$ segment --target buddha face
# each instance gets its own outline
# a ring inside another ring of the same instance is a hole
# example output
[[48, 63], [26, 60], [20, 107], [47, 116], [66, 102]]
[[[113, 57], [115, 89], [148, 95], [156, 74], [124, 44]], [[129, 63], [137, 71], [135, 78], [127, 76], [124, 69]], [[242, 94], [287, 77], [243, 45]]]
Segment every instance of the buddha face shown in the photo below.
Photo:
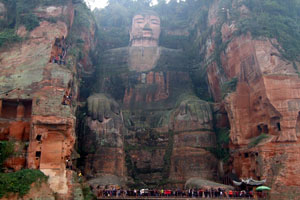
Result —
[[152, 15], [147, 15], [137, 14], [139, 15], [135, 15], [132, 22], [132, 26], [131, 30], [130, 35], [131, 46], [157, 46], [160, 33], [160, 20], [158, 16]]

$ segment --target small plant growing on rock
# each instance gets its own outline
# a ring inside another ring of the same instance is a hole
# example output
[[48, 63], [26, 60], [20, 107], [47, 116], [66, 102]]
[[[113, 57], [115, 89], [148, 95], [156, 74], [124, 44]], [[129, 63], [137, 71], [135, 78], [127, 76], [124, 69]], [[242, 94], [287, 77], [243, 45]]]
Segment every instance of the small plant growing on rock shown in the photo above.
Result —
[[238, 82], [238, 78], [236, 77], [232, 78], [231, 80], [224, 83], [221, 88], [222, 96], [223, 100], [225, 98], [227, 94], [235, 91], [236, 89], [237, 84]]
[[250, 148], [254, 147], [259, 144], [262, 140], [268, 138], [269, 137], [266, 133], [262, 133], [262, 134], [252, 139], [248, 146]]

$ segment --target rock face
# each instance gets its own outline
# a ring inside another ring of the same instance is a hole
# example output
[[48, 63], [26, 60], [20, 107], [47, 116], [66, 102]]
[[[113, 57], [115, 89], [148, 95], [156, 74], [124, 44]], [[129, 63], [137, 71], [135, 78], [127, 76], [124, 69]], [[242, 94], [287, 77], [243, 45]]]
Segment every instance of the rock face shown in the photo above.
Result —
[[[99, 67], [95, 69], [90, 55], [95, 46], [96, 28], [92, 19], [75, 18], [79, 16], [75, 5], [69, 1], [67, 5], [41, 6], [31, 11], [39, 18], [39, 25], [31, 31], [21, 24], [16, 31], [17, 36], [26, 38], [23, 42], [12, 44], [8, 49], [0, 49], [0, 141], [14, 141], [15, 154], [4, 161], [5, 171], [15, 171], [25, 168], [39, 169], [49, 176], [50, 189], [46, 187], [45, 191], [53, 190], [62, 199], [82, 199], [79, 186], [74, 179], [75, 172], [69, 169], [76, 166], [71, 164], [75, 154], [75, 128], [78, 138], [77, 146], [81, 155], [77, 165], [93, 187], [114, 185], [134, 187], [138, 186], [153, 187], [182, 187], [187, 180], [196, 177], [202, 179], [213, 180], [221, 175], [218, 166], [224, 157], [218, 159], [208, 150], [220, 146], [216, 133], [218, 129], [230, 127], [230, 145], [220, 147], [230, 149], [230, 159], [224, 170], [241, 178], [266, 179], [271, 191], [272, 199], [299, 199], [300, 195], [298, 189], [300, 185], [299, 175], [300, 95], [299, 63], [283, 59], [278, 41], [264, 37], [254, 38], [250, 33], [238, 34], [240, 26], [233, 16], [238, 13], [240, 17], [247, 17], [251, 12], [240, 0], [234, 0], [231, 5], [223, 5], [222, 1], [216, 0], [210, 4], [207, 17], [208, 35], [200, 51], [206, 71], [208, 86], [215, 103], [208, 102], [198, 98], [195, 94], [191, 62], [184, 51], [158, 46], [160, 31], [160, 20], [156, 13], [145, 11], [134, 16], [130, 33], [130, 46], [102, 52]], [[86, 84], [79, 80], [84, 77], [87, 81], [95, 73], [97, 78], [90, 87], [91, 94], [79, 96], [79, 90], [84, 91]], [[72, 38], [64, 64], [58, 65], [56, 58], [65, 51], [59, 45], [64, 44]], [[0, 20], [6, 20], [8, 9], [4, 4], [0, 2]], [[195, 43], [203, 39], [201, 35], [202, 30], [197, 30]], [[184, 29], [180, 34], [174, 31], [168, 34], [190, 36]], [[75, 116], [78, 100], [82, 106]], [[53, 199], [49, 191], [45, 198]]]
[[[70, 170], [66, 169], [71, 161], [74, 152], [76, 119], [75, 112], [77, 104], [76, 101], [78, 94], [78, 84], [76, 73], [76, 58], [67, 53], [67, 65], [52, 63], [51, 57], [54, 51], [56, 39], [64, 37], [67, 38], [74, 19], [74, 8], [71, 3], [67, 6], [60, 6], [40, 7], [36, 8], [33, 12], [42, 19], [38, 27], [28, 33], [23, 25], [18, 30], [18, 35], [28, 34], [28, 39], [21, 43], [13, 45], [8, 49], [1, 53], [0, 58], [0, 81], [0, 139], [15, 141], [15, 150], [19, 153], [5, 161], [5, 166], [7, 170], [18, 170], [24, 168], [39, 169], [49, 177], [49, 182], [50, 188], [62, 198], [73, 199], [72, 194], [73, 187], [69, 180], [68, 174]], [[56, 22], [49, 22], [49, 18], [55, 18], [59, 17]], [[3, 12], [2, 3], [0, 5], [0, 17]], [[66, 19], [61, 22], [60, 17]], [[90, 34], [87, 30], [86, 34]]]
[[[241, 66], [236, 68], [234, 75], [239, 76], [239, 80], [236, 91], [226, 98], [226, 108], [228, 112], [231, 126], [231, 140], [237, 152], [233, 154], [235, 159], [233, 164], [238, 174], [242, 177], [256, 177], [259, 179], [263, 179], [267, 178], [268, 182], [277, 192], [282, 185], [291, 187], [289, 191], [294, 190], [291, 188], [299, 186], [299, 182], [292, 181], [295, 171], [294, 166], [298, 165], [290, 160], [295, 158], [294, 153], [290, 153], [289, 148], [293, 148], [295, 153], [297, 148], [289, 146], [296, 145], [298, 140], [297, 129], [297, 123], [299, 116], [298, 98], [300, 81], [292, 65], [281, 60], [275, 55], [279, 52], [267, 41], [254, 41], [249, 39], [245, 45], [253, 50], [236, 50], [240, 54], [246, 54], [244, 59], [240, 57], [241, 61], [227, 62], [233, 66]], [[269, 139], [263, 144], [261, 144], [256, 147], [250, 148], [252, 143], [259, 138], [262, 133], [268, 134]], [[243, 51], [251, 52], [249, 56]], [[241, 38], [244, 42], [248, 39]], [[280, 158], [283, 153], [285, 158]], [[229, 54], [228, 60], [231, 58]]]
[[[238, 36], [231, 34], [236, 30], [234, 22], [231, 24], [223, 23], [221, 31], [223, 43], [228, 42], [227, 47], [221, 55], [221, 60], [225, 76], [220, 73], [220, 70], [215, 63], [211, 64], [208, 69], [208, 80], [215, 100], [224, 102], [231, 128], [230, 136], [231, 142], [231, 149], [233, 160], [232, 165], [237, 175], [241, 178], [267, 179], [267, 183], [272, 189], [272, 199], [293, 198], [289, 194], [294, 193], [294, 198], [300, 194], [294, 189], [300, 186], [299, 180], [294, 178], [298, 170], [297, 166], [298, 148], [298, 135], [299, 108], [298, 104], [300, 80], [297, 73], [297, 65], [282, 59], [281, 55], [274, 46], [277, 42], [266, 38], [260, 40], [251, 38], [253, 37], [249, 34]], [[236, 90], [231, 93], [222, 100], [221, 87], [225, 85], [224, 76], [229, 80], [237, 79]], [[243, 11], [246, 9], [239, 9]]]

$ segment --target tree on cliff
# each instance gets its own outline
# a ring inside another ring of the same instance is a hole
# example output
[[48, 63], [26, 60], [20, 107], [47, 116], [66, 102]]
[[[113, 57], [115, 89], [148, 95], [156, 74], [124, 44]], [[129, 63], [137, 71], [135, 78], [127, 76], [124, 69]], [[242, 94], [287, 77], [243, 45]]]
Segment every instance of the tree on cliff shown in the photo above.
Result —
[[211, 152], [218, 160], [218, 174], [221, 179], [224, 175], [224, 171], [223, 167], [224, 163], [225, 162], [230, 158], [229, 147], [228, 147], [230, 139], [229, 136], [229, 129], [225, 128], [217, 128], [219, 129], [215, 129], [216, 134], [216, 138], [217, 142], [216, 143], [216, 147], [211, 147], [206, 149]]
[[285, 1], [277, 0], [268, 0], [264, 1], [256, 0], [244, 0], [243, 3], [250, 9], [251, 13], [250, 17], [241, 19], [239, 19], [239, 33], [244, 33], [251, 32], [253, 37], [264, 36], [268, 38], [276, 38], [282, 48], [278, 48], [281, 53], [286, 59], [294, 61], [295, 60], [300, 61], [300, 0], [289, 0]]

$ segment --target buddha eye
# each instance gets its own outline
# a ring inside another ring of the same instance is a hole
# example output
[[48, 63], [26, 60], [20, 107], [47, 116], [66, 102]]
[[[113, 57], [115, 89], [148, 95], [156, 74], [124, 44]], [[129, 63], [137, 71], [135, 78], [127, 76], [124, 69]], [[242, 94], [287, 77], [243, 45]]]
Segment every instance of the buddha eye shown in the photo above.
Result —
[[140, 24], [144, 23], [144, 19], [140, 18], [138, 19], [136, 19], [136, 23], [139, 24]]
[[159, 25], [160, 24], [158, 20], [151, 20], [151, 23], [157, 25]]

